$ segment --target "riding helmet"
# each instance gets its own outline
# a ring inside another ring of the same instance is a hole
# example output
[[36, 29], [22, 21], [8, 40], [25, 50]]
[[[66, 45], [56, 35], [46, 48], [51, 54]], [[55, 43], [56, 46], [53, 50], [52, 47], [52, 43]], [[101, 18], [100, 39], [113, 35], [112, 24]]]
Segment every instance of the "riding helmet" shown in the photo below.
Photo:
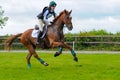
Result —
[[49, 4], [50, 8], [52, 6], [56, 6], [57, 5], [55, 1], [51, 1]]

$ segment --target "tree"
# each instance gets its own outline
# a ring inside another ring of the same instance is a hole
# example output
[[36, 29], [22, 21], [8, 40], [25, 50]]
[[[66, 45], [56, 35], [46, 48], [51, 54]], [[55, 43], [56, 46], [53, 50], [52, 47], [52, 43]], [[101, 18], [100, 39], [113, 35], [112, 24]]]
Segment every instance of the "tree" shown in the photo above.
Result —
[[4, 9], [3, 11], [1, 5], [0, 8], [0, 28], [3, 28], [8, 20], [8, 17], [4, 16]]

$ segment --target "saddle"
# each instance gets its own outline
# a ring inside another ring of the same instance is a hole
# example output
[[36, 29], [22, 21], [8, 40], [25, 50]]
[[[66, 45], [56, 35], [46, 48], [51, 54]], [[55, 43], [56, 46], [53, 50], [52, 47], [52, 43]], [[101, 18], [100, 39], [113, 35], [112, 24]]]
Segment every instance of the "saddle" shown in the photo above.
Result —
[[[38, 42], [38, 44], [35, 44], [40, 47], [42, 48], [47, 48], [45, 47], [46, 45], [46, 44], [45, 40], [46, 42], [45, 38], [47, 31], [47, 26], [45, 26], [43, 27], [43, 31], [41, 31], [39, 30], [39, 26], [37, 25], [35, 25], [35, 27], [32, 33], [32, 35], [35, 34], [37, 36], [35, 36], [36, 38], [36, 42]], [[34, 37], [33, 35], [32, 37]]]

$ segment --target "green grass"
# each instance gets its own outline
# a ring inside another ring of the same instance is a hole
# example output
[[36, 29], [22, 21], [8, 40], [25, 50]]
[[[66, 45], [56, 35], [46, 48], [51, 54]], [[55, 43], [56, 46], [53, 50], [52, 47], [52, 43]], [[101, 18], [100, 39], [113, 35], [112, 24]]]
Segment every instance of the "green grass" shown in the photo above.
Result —
[[39, 53], [38, 55], [47, 62], [49, 63], [49, 66], [46, 67], [42, 65], [33, 57], [31, 59], [32, 68], [30, 69], [27, 68], [26, 59], [26, 55], [28, 54], [20, 53], [15, 53], [9, 52], [11, 53], [5, 52], [0, 52], [0, 80], [120, 80], [120, 54], [77, 54], [78, 58], [79, 58], [79, 62], [78, 63], [74, 62], [71, 54], [63, 54], [58, 57], [53, 57], [53, 54], [49, 54], [41, 53], [41, 54]]

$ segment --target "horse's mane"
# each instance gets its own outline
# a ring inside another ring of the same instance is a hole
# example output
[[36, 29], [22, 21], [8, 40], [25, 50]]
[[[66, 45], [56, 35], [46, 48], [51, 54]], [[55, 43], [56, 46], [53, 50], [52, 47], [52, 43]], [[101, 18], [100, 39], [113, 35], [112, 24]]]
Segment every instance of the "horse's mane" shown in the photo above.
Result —
[[66, 10], [64, 10], [61, 12], [60, 13], [57, 17], [54, 18], [53, 23], [54, 24], [57, 20]]

